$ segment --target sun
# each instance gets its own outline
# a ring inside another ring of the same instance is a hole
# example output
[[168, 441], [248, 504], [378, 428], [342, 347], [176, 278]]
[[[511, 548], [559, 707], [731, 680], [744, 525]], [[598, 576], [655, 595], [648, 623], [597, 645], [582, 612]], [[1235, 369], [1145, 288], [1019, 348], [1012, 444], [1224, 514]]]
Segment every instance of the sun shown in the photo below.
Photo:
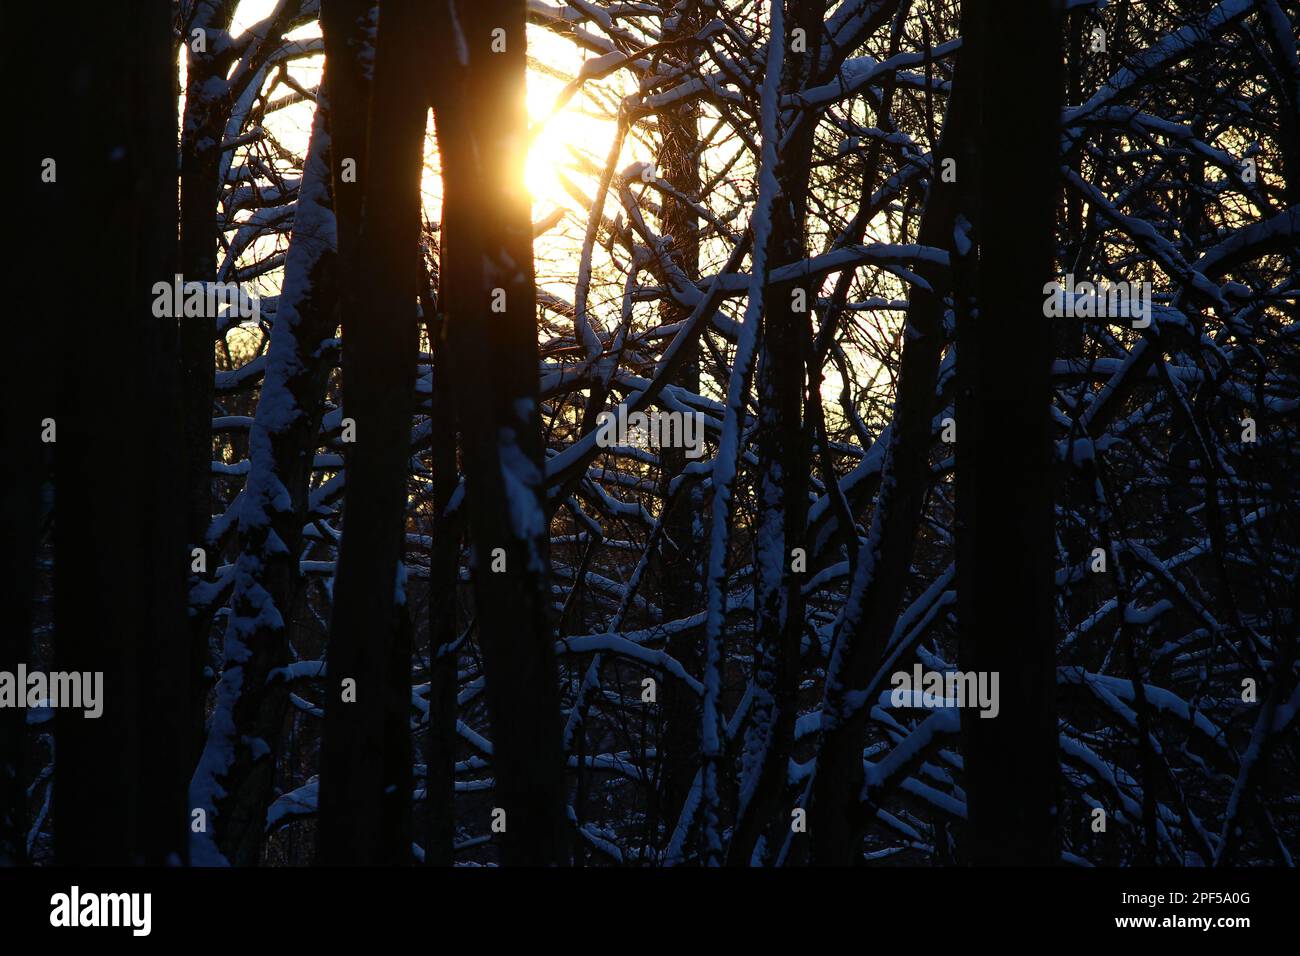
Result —
[[574, 142], [582, 125], [581, 121], [566, 109], [551, 112], [556, 92], [545, 88], [553, 85], [545, 82], [549, 78], [531, 71], [528, 78], [527, 103], [532, 136], [524, 168], [525, 184], [536, 205], [540, 202], [565, 204], [566, 196], [560, 176], [560, 169], [570, 161], [566, 144]]
[[[556, 105], [567, 86], [581, 71], [588, 55], [570, 41], [534, 24], [527, 28], [526, 107], [530, 125], [530, 139], [523, 167], [524, 184], [532, 200], [534, 220], [540, 220], [563, 208], [584, 221], [590, 210], [565, 187], [565, 178], [589, 198], [596, 190], [590, 165], [605, 163], [617, 125], [608, 112], [611, 98], [631, 92], [634, 86], [623, 73], [616, 73], [588, 82], [602, 86], [604, 92], [597, 100], [586, 87]], [[276, 119], [276, 138], [304, 152], [311, 123], [311, 104], [302, 104]], [[272, 12], [277, 0], [239, 0], [232, 30], [237, 36]], [[422, 187], [426, 209], [435, 210], [441, 205], [441, 185], [436, 169], [426, 169]], [[297, 63], [295, 78], [309, 86], [320, 80], [320, 60]], [[637, 159], [652, 160], [629, 136], [619, 159], [619, 169]], [[428, 138], [430, 155], [436, 155], [436, 141], [431, 131]], [[184, 57], [180, 57], [180, 70], [184, 70]]]
[[557, 108], [557, 99], [564, 91], [565, 83], [550, 73], [530, 66], [527, 76], [526, 100], [531, 130], [531, 140], [524, 168], [525, 184], [534, 202], [535, 209], [547, 204], [565, 206], [572, 205], [574, 200], [565, 189], [561, 176], [563, 171], [570, 181], [581, 181], [583, 177], [577, 168], [572, 150], [601, 154], [607, 147], [613, 124], [585, 111], [581, 92]]
[[[596, 191], [590, 164], [603, 165], [618, 129], [609, 104], [636, 89], [626, 74], [617, 72], [589, 82], [562, 102], [558, 102], [571, 80], [582, 72], [585, 54], [564, 39], [531, 24], [528, 30], [528, 68], [526, 82], [526, 101], [532, 137], [524, 172], [526, 186], [534, 202], [534, 212], [544, 214], [555, 206], [569, 207], [586, 215], [586, 207], [565, 189], [564, 178], [590, 196]], [[619, 170], [635, 160], [654, 161], [644, 145], [629, 136], [624, 140], [618, 161]], [[603, 89], [597, 101], [588, 89], [597, 84]]]

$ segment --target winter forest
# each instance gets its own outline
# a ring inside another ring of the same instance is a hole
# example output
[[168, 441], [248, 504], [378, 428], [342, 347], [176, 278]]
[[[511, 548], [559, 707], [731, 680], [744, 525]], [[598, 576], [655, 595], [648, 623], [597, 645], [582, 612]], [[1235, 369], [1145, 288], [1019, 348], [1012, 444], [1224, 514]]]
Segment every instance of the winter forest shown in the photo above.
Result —
[[0, 390], [0, 864], [766, 866], [841, 865], [1292, 866], [1300, 845], [1300, 2], [1287, 0], [136, 0], [8, 11], [3, 70], [18, 118], [5, 157], [24, 196], [24, 254], [6, 263], [14, 296]]

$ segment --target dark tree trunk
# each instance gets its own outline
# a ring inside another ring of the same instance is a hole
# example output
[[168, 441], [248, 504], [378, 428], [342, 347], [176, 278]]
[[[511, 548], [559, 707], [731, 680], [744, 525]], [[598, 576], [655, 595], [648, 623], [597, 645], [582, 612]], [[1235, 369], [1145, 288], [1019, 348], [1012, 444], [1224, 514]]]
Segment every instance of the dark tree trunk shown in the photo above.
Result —
[[[10, 323], [8, 351], [22, 360], [10, 362], [0, 377], [0, 546], [0, 671], [15, 673], [19, 664], [32, 664], [31, 632], [42, 521], [42, 496], [54, 447], [42, 441], [43, 420], [55, 417], [56, 375], [53, 322], [30, 318]], [[67, 224], [75, 216], [67, 175], [48, 182], [42, 176], [46, 160], [60, 161], [69, 157], [66, 97], [70, 87], [65, 66], [44, 57], [37, 62], [45, 68], [33, 74], [31, 61], [24, 49], [56, 42], [54, 18], [30, 5], [20, 5], [7, 25], [7, 42], [0, 47], [0, 77], [8, 89], [28, 89], [28, 95], [14, 98], [16, 128], [27, 130], [6, 152], [6, 167], [22, 198], [25, 239], [3, 261], [7, 288], [33, 290], [23, 303], [33, 317], [52, 310], [45, 298], [66, 283]], [[26, 789], [32, 768], [27, 761], [26, 710], [15, 707], [0, 708], [0, 867], [25, 863], [28, 821]]]
[[[704, 610], [704, 553], [706, 503], [700, 481], [684, 482], [675, 498], [670, 496], [670, 486], [690, 462], [683, 447], [666, 447], [660, 450], [659, 492], [665, 511], [661, 541], [656, 560], [664, 621], [679, 620]], [[657, 790], [658, 818], [671, 826], [679, 814], [696, 773], [700, 727], [699, 696], [677, 680], [665, 680], [661, 688], [662, 728], [659, 745], [661, 771]], [[661, 137], [660, 174], [679, 193], [697, 199], [700, 190], [699, 163], [698, 105], [688, 102], [663, 109], [657, 117]], [[690, 280], [699, 278], [698, 218], [691, 206], [663, 195], [662, 234], [673, 236], [672, 258]], [[700, 672], [700, 629], [680, 629], [668, 638], [666, 651], [692, 675]], [[697, 343], [693, 343], [670, 384], [697, 395], [701, 387]], [[686, 320], [692, 311], [669, 299], [661, 307], [662, 321], [667, 324]], [[674, 36], [686, 35], [699, 26], [682, 17]]]
[[[522, 0], [447, 1], [437, 4], [440, 71], [435, 106], [444, 180], [442, 299], [462, 437], [478, 634], [484, 660], [493, 744], [494, 800], [506, 813], [506, 831], [501, 836], [502, 861], [508, 864], [555, 864], [567, 861], [559, 705], [549, 584], [548, 534], [543, 501], [543, 450], [537, 397], [538, 359], [529, 196], [523, 187], [523, 145], [528, 139], [524, 104], [525, 6]], [[455, 36], [465, 37], [467, 62], [459, 66]], [[492, 571], [493, 555], [504, 556], [505, 570]]]
[[288, 703], [288, 684], [270, 675], [290, 661], [289, 628], [300, 593], [299, 559], [309, 486], [330, 364], [322, 354], [322, 345], [335, 334], [338, 323], [335, 223], [330, 201], [328, 98], [322, 95], [307, 150], [286, 263], [284, 285], [273, 325], [257, 412], [250, 434], [250, 471], [239, 504], [240, 551], [237, 557], [225, 639], [225, 664], [205, 756], [196, 772], [195, 805], [211, 807], [219, 851], [233, 865], [256, 865], [261, 857], [267, 808], [273, 794], [277, 756]]
[[[880, 666], [887, 641], [894, 628], [916, 545], [928, 486], [937, 375], [946, 338], [943, 326], [945, 278], [942, 268], [920, 263], [915, 271], [931, 287], [911, 286], [892, 426], [870, 532], [875, 549], [859, 551], [842, 629], [832, 654], [823, 722], [823, 740], [813, 783], [808, 819], [810, 861], [816, 864], [849, 865], [860, 860], [860, 841], [864, 823], [859, 800], [863, 782], [862, 755], [869, 709], [864, 706], [845, 714], [846, 691], [864, 690]], [[921, 244], [950, 250], [957, 205], [956, 186], [943, 182], [937, 172], [931, 176], [918, 238]], [[935, 151], [940, 158], [952, 156], [971, 134], [965, 76], [959, 64], [941, 139]]]
[[[745, 740], [738, 819], [727, 857], [731, 866], [751, 864], [756, 844], [783, 809], [797, 713], [797, 682], [804, 613], [801, 587], [806, 574], [794, 571], [794, 549], [805, 547], [811, 448], [802, 418], [807, 366], [812, 344], [811, 314], [818, 285], [796, 281], [772, 284], [765, 292], [764, 320], [757, 375], [759, 403], [756, 554], [755, 703]], [[804, 259], [806, 252], [805, 222], [815, 124], [805, 121], [789, 137], [779, 165], [780, 198], [775, 207], [767, 260], [773, 269]], [[809, 0], [790, 2], [781, 91], [792, 95], [802, 89], [812, 75], [820, 55], [823, 5]], [[802, 52], [794, 50], [793, 37], [807, 38]]]
[[[398, 568], [403, 554], [413, 388], [417, 349], [418, 242], [420, 225], [420, 188], [427, 103], [422, 87], [410, 79], [418, 75], [427, 51], [426, 17], [412, 4], [394, 4], [382, 15], [377, 39], [367, 149], [358, 162], [363, 199], [360, 232], [355, 250], [341, 244], [344, 357], [344, 415], [354, 421], [356, 441], [347, 454], [347, 487], [327, 663], [326, 708], [321, 772], [318, 858], [321, 863], [410, 863], [410, 627], [397, 595]], [[347, 687], [355, 688], [355, 701], [344, 699]]]
[[1059, 193], [1060, 7], [1049, 0], [1034, 0], [1008, 8], [989, 2], [970, 2], [963, 11], [963, 76], [974, 84], [979, 133], [974, 147], [957, 164], [964, 208], [974, 227], [974, 275], [971, 300], [958, 310], [958, 369], [956, 515], [959, 652], [961, 670], [999, 674], [1000, 711], [992, 720], [967, 707], [961, 712], [968, 820], [965, 858], [976, 864], [1047, 864], [1059, 861], [1056, 815], [1058, 777], [1054, 655], [1054, 533], [1050, 371], [1054, 330], [1043, 311], [1043, 287], [1052, 274], [1056, 207]]
[[447, 518], [447, 509], [459, 482], [454, 399], [451, 387], [452, 373], [442, 329], [443, 320], [426, 277], [422, 277], [422, 302], [433, 359], [433, 392], [431, 399], [430, 471], [432, 476], [432, 534], [428, 604], [429, 676], [429, 724], [425, 742], [427, 827], [424, 863], [431, 866], [451, 866], [454, 861], [455, 824], [454, 813], [457, 699], [457, 587], [459, 579], [460, 532], [458, 523]]
[[[41, 323], [17, 322], [11, 349], [25, 358], [0, 383], [0, 481], [0, 663], [0, 672], [15, 673], [20, 663], [30, 663], [30, 640], [39, 532], [39, 495], [46, 468], [45, 448], [40, 439], [42, 418], [53, 416], [53, 405], [48, 398], [48, 347], [37, 340]], [[0, 709], [0, 867], [26, 862], [27, 813], [26, 808], [26, 711], [17, 707]], [[38, 283], [36, 288], [57, 288], [40, 282], [53, 268], [27, 271], [21, 281]], [[40, 157], [26, 156], [25, 176], [40, 168]], [[37, 249], [50, 248], [42, 239], [52, 238], [39, 231], [29, 239]], [[48, 212], [52, 197], [43, 197], [36, 208]], [[30, 220], [39, 223], [55, 221], [48, 213]]]
[[[185, 100], [180, 143], [180, 271], [185, 282], [210, 282], [216, 280], [220, 189], [221, 146], [231, 109], [231, 92], [225, 80], [232, 63], [233, 51], [219, 40], [231, 26], [237, 0], [200, 0], [192, 8], [189, 22], [182, 24], [181, 40], [186, 58]], [[215, 391], [215, 316], [191, 316], [180, 322], [181, 377], [178, 391], [182, 420], [186, 534], [190, 547], [208, 550], [207, 537], [212, 515], [212, 422]], [[187, 619], [191, 661], [188, 726], [196, 756], [205, 744], [205, 703], [212, 680], [208, 673], [210, 614], [200, 611]], [[190, 574], [190, 587], [210, 577], [219, 562], [215, 553], [206, 553], [207, 574]]]
[[363, 180], [371, 91], [369, 64], [374, 57], [373, 0], [322, 0], [320, 18], [328, 68], [325, 78], [330, 106], [328, 114], [331, 149], [330, 171], [337, 232], [338, 255], [341, 262], [355, 264], [360, 238]]
[[[47, 81], [67, 100], [88, 96], [93, 104], [74, 127], [53, 132], [52, 149], [65, 190], [52, 256], [66, 269], [92, 247], [101, 258], [96, 297], [59, 328], [58, 353], [63, 364], [55, 458], [55, 670], [103, 673], [101, 717], [88, 719], [79, 708], [56, 711], [55, 850], [60, 863], [184, 863], [188, 854], [187, 799], [191, 739], [186, 734], [188, 649], [184, 641], [185, 554], [182, 491], [169, 472], [179, 457], [180, 421], [172, 399], [179, 385], [177, 320], [153, 315], [153, 283], [170, 282], [176, 267], [176, 112], [171, 4], [153, 0], [140, 4], [128, 21], [108, 8], [92, 8], [84, 27], [100, 40], [73, 68], [57, 63]], [[147, 410], [148, 418], [129, 431], [113, 426], [112, 406]], [[126, 344], [108, 364], [101, 349], [106, 336]], [[125, 467], [123, 445], [130, 445], [132, 467]]]

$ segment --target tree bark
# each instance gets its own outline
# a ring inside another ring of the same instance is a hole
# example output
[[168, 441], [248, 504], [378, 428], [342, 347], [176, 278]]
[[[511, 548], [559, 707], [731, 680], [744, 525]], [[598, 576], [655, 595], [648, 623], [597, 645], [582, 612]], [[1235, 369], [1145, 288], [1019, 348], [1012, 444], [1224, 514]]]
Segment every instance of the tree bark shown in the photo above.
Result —
[[460, 535], [459, 523], [449, 519], [446, 512], [459, 483], [454, 397], [451, 386], [452, 371], [443, 331], [444, 321], [426, 277], [422, 276], [422, 302], [433, 359], [433, 392], [431, 398], [430, 470], [432, 478], [432, 531], [428, 607], [429, 673], [430, 682], [428, 728], [425, 744], [427, 823], [424, 864], [431, 866], [451, 866], [454, 862], [455, 822], [454, 814], [458, 662], [457, 590], [459, 579]]
[[968, 707], [961, 712], [968, 819], [965, 858], [975, 864], [1051, 864], [1059, 860], [1056, 816], [1058, 771], [1054, 654], [1054, 542], [1051, 360], [1053, 329], [1043, 310], [1043, 287], [1052, 274], [1056, 209], [1059, 191], [1060, 5], [1047, 0], [1019, 3], [1014, 8], [973, 0], [963, 8], [963, 66], [974, 85], [978, 127], [976, 146], [957, 166], [964, 207], [973, 226], [975, 257], [971, 300], [958, 310], [958, 368], [956, 516], [959, 653], [961, 670], [999, 674], [1000, 713], [990, 720]]
[[[915, 270], [929, 287], [911, 286], [891, 431], [867, 543], [860, 549], [841, 628], [829, 663], [823, 707], [822, 736], [808, 811], [808, 854], [812, 864], [849, 865], [859, 862], [864, 821], [859, 800], [863, 782], [862, 758], [869, 707], [847, 708], [848, 692], [865, 690], [883, 659], [885, 646], [895, 624], [918, 536], [928, 483], [937, 376], [946, 337], [943, 324], [946, 277], [940, 268], [922, 263]], [[942, 182], [937, 164], [930, 181], [918, 239], [920, 244], [951, 250], [957, 199], [955, 185]], [[971, 135], [964, 75], [959, 61], [946, 119], [935, 155], [948, 158]]]
[[500, 851], [503, 863], [538, 865], [568, 862], [559, 701], [554, 655], [542, 440], [538, 404], [538, 358], [530, 208], [522, 171], [528, 129], [524, 101], [526, 11], [522, 0], [445, 1], [437, 5], [440, 72], [435, 107], [444, 181], [443, 254], [441, 276], [448, 354], [453, 368], [464, 461], [478, 636], [486, 669], [488, 706], [493, 735], [494, 798], [507, 817]]
[[[56, 380], [60, 370], [55, 358], [53, 323], [39, 319], [11, 322], [9, 350], [22, 360], [11, 362], [0, 379], [0, 514], [0, 671], [15, 673], [20, 663], [32, 664], [31, 631], [37, 584], [37, 560], [41, 537], [42, 490], [46, 489], [54, 446], [42, 442], [43, 421], [55, 417]], [[16, 127], [27, 131], [5, 155], [10, 182], [18, 183], [27, 238], [2, 262], [8, 288], [33, 290], [26, 303], [33, 311], [49, 309], [44, 298], [66, 281], [67, 223], [72, 217], [67, 176], [47, 182], [44, 163], [68, 158], [67, 126], [60, 122], [69, 90], [64, 67], [44, 57], [38, 61], [42, 69], [34, 76], [26, 48], [55, 42], [55, 29], [48, 14], [26, 4], [15, 9], [6, 34], [12, 41], [0, 47], [0, 73], [7, 88], [29, 90], [14, 102]], [[26, 711], [16, 708], [0, 708], [0, 866], [21, 865], [27, 861], [28, 776]]]
[[194, 806], [208, 809], [218, 851], [233, 865], [256, 865], [260, 858], [288, 698], [287, 683], [274, 672], [290, 662], [289, 628], [300, 593], [299, 561], [310, 480], [330, 364], [322, 355], [322, 345], [335, 334], [338, 322], [335, 222], [330, 199], [330, 149], [327, 96], [320, 96], [297, 198], [283, 287], [266, 354], [266, 368], [249, 443], [250, 472], [238, 504], [239, 553], [234, 562], [234, 578], [225, 638], [224, 666], [211, 727], [192, 788]]
[[[211, 282], [216, 280], [220, 191], [221, 146], [230, 114], [230, 89], [226, 81], [234, 51], [219, 39], [229, 30], [237, 3], [233, 0], [198, 0], [183, 26], [181, 39], [186, 57], [186, 80], [180, 146], [180, 272], [185, 282]], [[212, 516], [212, 422], [215, 391], [215, 316], [194, 316], [181, 321], [179, 334], [182, 369], [179, 396], [182, 415], [186, 529], [190, 547], [209, 550], [207, 538]], [[212, 679], [208, 674], [210, 615], [199, 611], [187, 621], [191, 655], [188, 724], [196, 757], [205, 745], [205, 705]], [[215, 554], [207, 553], [208, 574], [190, 573], [190, 587], [209, 579], [218, 562]]]
[[414, 372], [417, 356], [417, 305], [419, 267], [420, 191], [427, 102], [422, 86], [411, 83], [426, 55], [426, 16], [413, 4], [393, 4], [381, 16], [376, 47], [367, 149], [358, 162], [362, 198], [361, 230], [355, 250], [339, 246], [343, 274], [344, 414], [355, 423], [356, 443], [347, 456], [343, 531], [335, 585], [327, 668], [325, 721], [320, 784], [318, 859], [320, 863], [410, 863], [410, 631], [398, 576], [404, 542]]
[[[153, 314], [153, 283], [171, 282], [176, 262], [174, 46], [170, 3], [154, 0], [139, 5], [128, 22], [109, 9], [91, 8], [83, 27], [100, 39], [74, 69], [54, 63], [49, 83], [69, 100], [86, 95], [94, 102], [74, 131], [53, 133], [60, 180], [67, 186], [53, 255], [64, 267], [85, 255], [79, 244], [95, 250], [101, 272], [94, 299], [58, 330], [58, 352], [63, 364], [55, 457], [55, 670], [103, 674], [100, 717], [88, 719], [80, 708], [56, 710], [57, 770], [54, 789], [55, 853], [60, 863], [184, 863], [188, 844], [186, 785], [192, 752], [186, 731], [188, 648], [177, 636], [185, 633], [185, 554], [181, 489], [168, 472], [179, 457], [180, 423], [172, 398], [179, 386], [177, 320]], [[137, 429], [115, 428], [106, 403], [147, 410]], [[127, 344], [109, 364], [101, 351], [105, 334]], [[122, 457], [124, 444], [131, 446], [135, 468], [104, 466]]]
[[[757, 379], [759, 401], [756, 554], [754, 708], [745, 737], [738, 817], [728, 856], [730, 865], [750, 865], [757, 843], [780, 812], [787, 789], [789, 755], [793, 748], [797, 707], [796, 692], [803, 624], [802, 571], [795, 573], [793, 549], [805, 546], [811, 455], [802, 414], [812, 340], [811, 313], [819, 286], [806, 280], [771, 284], [766, 293]], [[780, 200], [775, 204], [768, 256], [772, 269], [804, 259], [806, 252], [805, 216], [807, 207], [815, 124], [807, 119], [788, 137], [779, 167]], [[798, 93], [813, 75], [821, 50], [823, 4], [806, 0], [792, 0], [785, 41], [786, 56], [781, 85], [782, 95]], [[794, 38], [806, 39], [802, 52], [795, 47]]]
[[[708, 508], [700, 481], [683, 484], [674, 500], [670, 495], [670, 486], [689, 464], [685, 447], [665, 447], [660, 450], [659, 494], [665, 510], [661, 542], [656, 558], [664, 621], [679, 620], [702, 611], [704, 604], [704, 519]], [[660, 771], [656, 796], [659, 820], [676, 821], [696, 773], [700, 723], [698, 695], [676, 680], [666, 680], [661, 688], [662, 728], [659, 741]], [[680, 194], [698, 199], [700, 189], [698, 107], [693, 101], [663, 108], [657, 116], [661, 139], [660, 176]], [[673, 236], [672, 258], [688, 278], [695, 281], [699, 274], [698, 216], [689, 205], [663, 195], [662, 234]], [[668, 638], [666, 651], [691, 674], [700, 672], [700, 628], [676, 631]], [[697, 395], [701, 386], [697, 343], [693, 343], [670, 384]], [[661, 306], [662, 322], [669, 324], [686, 320], [692, 311], [669, 298]], [[681, 16], [674, 31], [664, 33], [666, 42], [689, 34], [699, 26]]]

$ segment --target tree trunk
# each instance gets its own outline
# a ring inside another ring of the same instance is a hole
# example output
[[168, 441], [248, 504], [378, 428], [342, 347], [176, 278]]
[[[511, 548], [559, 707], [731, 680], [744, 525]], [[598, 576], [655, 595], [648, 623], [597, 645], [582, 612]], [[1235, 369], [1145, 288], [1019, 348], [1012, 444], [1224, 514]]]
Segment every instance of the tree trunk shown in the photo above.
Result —
[[382, 15], [376, 47], [367, 149], [357, 162], [363, 199], [360, 232], [355, 250], [340, 245], [343, 296], [344, 414], [355, 423], [355, 444], [347, 454], [343, 533], [336, 577], [328, 653], [325, 720], [320, 781], [318, 860], [322, 863], [410, 863], [410, 632], [398, 570], [403, 555], [413, 387], [417, 350], [418, 243], [420, 224], [420, 188], [427, 103], [422, 86], [410, 82], [425, 58], [426, 20], [415, 5], [395, 4]]
[[[0, 519], [0, 671], [15, 673], [20, 663], [32, 664], [31, 632], [41, 530], [42, 496], [54, 447], [42, 441], [43, 421], [55, 417], [57, 362], [51, 321], [11, 322], [8, 349], [22, 360], [10, 362], [0, 380]], [[34, 290], [28, 300], [35, 309], [46, 308], [45, 296], [65, 283], [67, 224], [74, 216], [66, 176], [47, 182], [42, 175], [46, 161], [68, 159], [67, 126], [61, 122], [69, 86], [63, 66], [45, 57], [37, 61], [44, 69], [34, 76], [25, 48], [56, 42], [54, 18], [30, 5], [16, 7], [6, 33], [11, 41], [0, 48], [0, 72], [7, 88], [30, 91], [14, 101], [16, 128], [27, 130], [5, 154], [21, 199], [31, 199], [22, 209], [27, 238], [3, 262], [8, 288]], [[26, 712], [21, 707], [0, 708], [0, 867], [26, 863], [28, 782]]]
[[321, 355], [322, 344], [336, 333], [338, 319], [335, 224], [330, 199], [330, 147], [327, 97], [322, 94], [313, 125], [297, 199], [283, 287], [266, 355], [266, 369], [249, 442], [250, 471], [238, 505], [240, 552], [237, 558], [225, 638], [224, 667], [208, 739], [191, 788], [195, 807], [207, 808], [218, 851], [233, 865], [256, 865], [261, 855], [267, 808], [273, 793], [276, 760], [288, 701], [287, 682], [271, 676], [290, 661], [289, 628], [300, 590], [299, 555], [329, 364]]
[[[683, 482], [675, 500], [670, 497], [669, 488], [690, 462], [683, 447], [665, 447], [660, 450], [659, 493], [664, 511], [661, 544], [655, 558], [664, 621], [679, 620], [700, 612], [704, 605], [704, 552], [706, 501], [700, 481]], [[676, 821], [695, 775], [699, 743], [699, 696], [675, 679], [661, 682], [662, 728], [659, 743], [661, 769], [657, 789], [658, 820]], [[679, 193], [698, 199], [700, 189], [699, 162], [698, 106], [692, 101], [664, 108], [657, 116], [661, 139], [660, 176]], [[662, 234], [673, 236], [672, 258], [689, 280], [699, 278], [698, 216], [690, 206], [667, 196], [662, 196]], [[666, 651], [692, 675], [700, 671], [700, 629], [679, 630], [669, 636]], [[691, 343], [690, 352], [671, 380], [671, 384], [696, 395], [701, 390], [697, 343]], [[686, 320], [692, 311], [669, 298], [661, 306], [662, 322], [668, 324]], [[692, 32], [699, 26], [681, 17], [674, 32], [665, 34], [665, 42]]]
[[[216, 279], [220, 190], [221, 147], [231, 107], [231, 92], [226, 80], [233, 54], [219, 39], [229, 30], [236, 5], [235, 0], [198, 0], [182, 30], [186, 67], [185, 99], [181, 127], [180, 158], [180, 271], [185, 282], [211, 282]], [[215, 391], [215, 316], [192, 316], [180, 322], [181, 377], [179, 395], [182, 419], [186, 530], [190, 548], [208, 549], [207, 537], [212, 515], [212, 422]], [[187, 621], [191, 658], [188, 725], [196, 758], [205, 745], [205, 705], [211, 681], [208, 670], [210, 615], [201, 611], [190, 616]], [[190, 573], [190, 588], [210, 579], [219, 561], [214, 553], [206, 553], [207, 574]]]
[[[850, 865], [860, 860], [860, 841], [864, 821], [858, 804], [863, 782], [862, 758], [869, 707], [847, 708], [850, 691], [864, 691], [882, 662], [886, 643], [893, 631], [917, 541], [928, 485], [937, 374], [946, 337], [943, 326], [945, 277], [941, 269], [922, 262], [915, 271], [931, 287], [911, 286], [892, 425], [867, 543], [859, 552], [842, 625], [828, 667], [822, 722], [822, 737], [808, 810], [809, 852], [813, 864]], [[930, 179], [918, 240], [923, 245], [951, 249], [957, 201], [955, 186], [942, 181], [937, 169]], [[941, 137], [934, 154], [948, 158], [971, 135], [964, 75], [959, 64]]]
[[958, 370], [956, 516], [959, 653], [961, 670], [999, 674], [999, 714], [987, 720], [968, 707], [961, 712], [967, 813], [966, 859], [975, 864], [1051, 864], [1059, 859], [1056, 817], [1058, 768], [1054, 689], [1054, 581], [1055, 561], [1050, 377], [1053, 331], [1043, 309], [1043, 287], [1052, 274], [1056, 207], [1059, 193], [1060, 7], [1049, 0], [1032, 0], [1009, 10], [989, 2], [971, 2], [963, 9], [963, 76], [975, 83], [978, 144], [957, 165], [964, 206], [975, 230], [973, 301], [958, 310]]
[[[522, 0], [445, 1], [437, 5], [440, 73], [435, 107], [444, 181], [442, 300], [462, 438], [478, 635], [486, 669], [488, 708], [493, 734], [494, 799], [507, 816], [500, 857], [507, 864], [555, 864], [567, 861], [559, 705], [549, 584], [548, 537], [543, 498], [543, 450], [537, 396], [538, 362], [530, 205], [522, 180], [527, 121], [524, 105], [525, 6]], [[459, 51], [452, 38], [464, 37], [466, 46]]]
[[[180, 422], [172, 399], [179, 387], [177, 320], [154, 316], [153, 283], [171, 283], [176, 261], [174, 56], [170, 3], [150, 0], [125, 21], [116, 12], [95, 7], [84, 27], [101, 39], [72, 72], [60, 65], [46, 81], [72, 100], [75, 89], [92, 91], [93, 104], [73, 132], [55, 133], [59, 175], [67, 189], [58, 241], [67, 246], [48, 253], [66, 267], [92, 248], [101, 259], [97, 298], [60, 329], [59, 351], [64, 367], [57, 414], [55, 548], [55, 670], [103, 674], [100, 717], [88, 718], [77, 707], [56, 710], [55, 851], [60, 863], [183, 863], [187, 858], [187, 790], [191, 741], [186, 733], [188, 648], [177, 636], [185, 633], [185, 567], [182, 490], [168, 472], [179, 457]], [[113, 427], [107, 404], [147, 410], [148, 419], [129, 433]], [[130, 344], [109, 363], [103, 361], [104, 336]], [[133, 449], [135, 468], [104, 466], [121, 457], [124, 443]]]
[[427, 825], [424, 863], [430, 866], [451, 866], [454, 862], [455, 823], [454, 814], [458, 662], [457, 589], [459, 578], [460, 534], [458, 523], [448, 519], [446, 511], [459, 482], [454, 398], [451, 386], [452, 372], [443, 333], [443, 321], [426, 276], [422, 276], [422, 302], [433, 359], [433, 392], [431, 398], [430, 472], [432, 477], [432, 533], [428, 606], [429, 672], [430, 682], [428, 728], [425, 745]]
[[[812, 345], [811, 313], [818, 288], [815, 283], [795, 281], [772, 284], [765, 294], [764, 321], [757, 374], [759, 403], [756, 556], [754, 707], [745, 738], [737, 823], [727, 859], [731, 865], [750, 865], [758, 841], [780, 813], [787, 790], [789, 756], [793, 748], [797, 707], [796, 692], [804, 613], [801, 586], [806, 574], [794, 571], [794, 549], [805, 547], [811, 448], [802, 418], [807, 364]], [[768, 256], [772, 269], [802, 260], [806, 253], [805, 218], [815, 124], [806, 120], [788, 137], [779, 167], [780, 201], [775, 204]], [[809, 0], [792, 0], [787, 28], [785, 66], [781, 82], [782, 94], [798, 93], [811, 78], [819, 57], [823, 4]], [[794, 38], [808, 39], [799, 51]]]

